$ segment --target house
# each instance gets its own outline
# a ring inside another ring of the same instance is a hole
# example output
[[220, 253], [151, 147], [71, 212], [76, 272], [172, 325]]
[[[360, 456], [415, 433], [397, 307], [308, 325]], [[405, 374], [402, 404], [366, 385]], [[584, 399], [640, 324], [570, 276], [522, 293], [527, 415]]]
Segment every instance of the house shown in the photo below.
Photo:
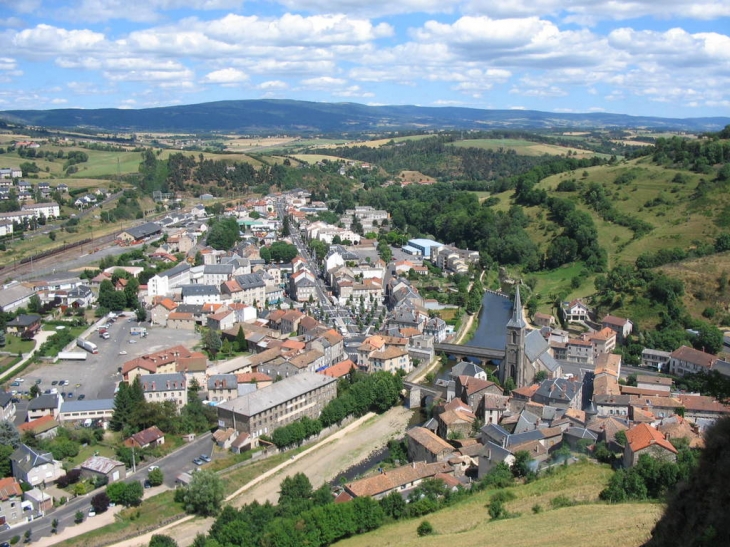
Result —
[[161, 445], [165, 443], [165, 434], [156, 426], [152, 426], [132, 435], [124, 441], [124, 446], [131, 448], [146, 448]]
[[631, 395], [594, 395], [593, 400], [598, 416], [611, 416], [611, 415], [628, 417], [629, 413], [629, 406], [631, 405], [632, 399]]
[[191, 266], [185, 262], [183, 262], [166, 271], [161, 273], [150, 278], [147, 283], [148, 289], [148, 297], [152, 298], [156, 296], [166, 296], [171, 290], [191, 283]]
[[13, 477], [22, 482], [25, 482], [33, 486], [44, 483], [54, 482], [65, 473], [62, 466], [61, 462], [54, 460], [52, 455], [49, 451], [45, 453], [37, 452], [23, 443], [10, 455], [12, 473]]
[[178, 411], [187, 403], [187, 383], [185, 374], [181, 372], [173, 372], [175, 373], [157, 374], [151, 374], [142, 376], [141, 381], [145, 399], [149, 402], [162, 402], [169, 400], [176, 404]]
[[68, 291], [65, 299], [62, 303], [75, 309], [86, 308], [92, 304], [95, 300], [95, 296], [89, 286], [84, 285], [80, 285]]
[[6, 527], [25, 522], [27, 518], [21, 503], [23, 494], [21, 487], [17, 480], [13, 477], [0, 478], [0, 526]]
[[454, 380], [459, 376], [467, 376], [476, 378], [487, 382], [487, 373], [483, 368], [469, 361], [460, 361], [451, 368], [449, 374]]
[[668, 364], [671, 358], [671, 352], [664, 351], [646, 348], [642, 351], [641, 365], [647, 367], [660, 371], [668, 371], [669, 367]]
[[39, 203], [28, 205], [23, 205], [21, 208], [21, 212], [29, 213], [38, 218], [42, 216], [48, 219], [56, 219], [60, 214], [60, 208], [58, 204], [54, 202], [50, 202], [48, 203]]
[[372, 352], [369, 356], [370, 368], [370, 372], [384, 371], [394, 373], [399, 370], [409, 373], [412, 369], [412, 364], [410, 356], [406, 350], [393, 346], [386, 346], [383, 350]]
[[500, 444], [490, 441], [486, 441], [479, 455], [479, 460], [478, 477], [481, 478], [498, 465], [503, 463], [511, 467], [515, 461], [515, 456], [509, 449], [505, 448]]
[[410, 461], [416, 461], [430, 463], [445, 461], [449, 459], [454, 452], [454, 448], [448, 443], [437, 435], [425, 428], [421, 427], [414, 427], [406, 432], [408, 457]]
[[204, 265], [203, 270], [203, 275], [201, 283], [205, 285], [211, 285], [218, 286], [227, 281], [230, 280], [233, 275], [235, 267], [231, 264], [212, 264], [210, 265]]
[[29, 422], [25, 422], [17, 426], [18, 432], [22, 435], [27, 432], [32, 432], [35, 437], [39, 439], [49, 439], [55, 437], [58, 431], [59, 423], [52, 415], [47, 415]]
[[170, 329], [195, 330], [197, 323], [193, 314], [192, 313], [176, 312], [172, 312], [168, 314], [166, 326]]
[[2, 391], [4, 392], [0, 392], [0, 421], [4, 420], [13, 422], [16, 414], [16, 407], [12, 393]]
[[444, 411], [439, 413], [436, 418], [438, 425], [438, 434], [442, 439], [461, 438], [469, 437], [473, 426], [476, 420], [476, 416], [464, 402], [455, 398], [446, 405]]
[[640, 456], [646, 454], [655, 458], [673, 462], [676, 461], [677, 449], [668, 441], [662, 433], [653, 427], [645, 423], [641, 423], [626, 431], [626, 437], [627, 441], [624, 453], [623, 464], [625, 468], [630, 468], [637, 464]]
[[107, 482], [112, 483], [126, 479], [126, 468], [125, 463], [101, 456], [92, 456], [79, 465], [82, 478], [89, 479], [95, 479], [101, 477], [106, 478]]
[[709, 372], [712, 368], [718, 357], [686, 346], [682, 346], [670, 354], [669, 367], [669, 372], [675, 375], [682, 376], [699, 372]]
[[434, 477], [440, 473], [453, 474], [453, 468], [446, 462], [428, 463], [421, 461], [411, 463], [397, 468], [385, 471], [377, 475], [345, 484], [344, 489], [352, 498], [369, 496], [376, 500], [381, 499], [392, 492], [397, 492], [403, 495], [417, 486], [424, 480]]
[[200, 305], [208, 303], [221, 303], [221, 297], [219, 288], [216, 286], [198, 284], [196, 285], [182, 285], [181, 294], [184, 304], [196, 304]]
[[28, 407], [27, 421], [31, 421], [50, 414], [54, 419], [58, 418], [63, 400], [59, 394], [43, 394], [30, 400]]
[[456, 378], [456, 387], [455, 396], [469, 406], [475, 414], [479, 414], [480, 406], [482, 404], [484, 395], [489, 394], [502, 395], [503, 391], [498, 385], [493, 382], [469, 376], [460, 376]]
[[213, 434], [213, 440], [217, 446], [225, 450], [231, 448], [233, 442], [239, 435], [234, 428], [222, 428], [217, 430]]
[[232, 310], [226, 309], [213, 314], [212, 314], [207, 317], [207, 328], [220, 331], [232, 328], [236, 322], [236, 315]]
[[239, 434], [231, 443], [230, 448], [234, 454], [238, 454], [242, 453], [251, 449], [251, 438], [249, 434], [244, 432]]
[[484, 412], [483, 423], [487, 424], [500, 422], [505, 414], [509, 409], [509, 396], [498, 394], [487, 393], [483, 395], [481, 406]]
[[152, 306], [150, 314], [151, 314], [151, 324], [161, 325], [166, 326], [169, 315], [178, 307], [178, 304], [169, 298], [164, 298]]
[[350, 359], [346, 359], [342, 361], [331, 366], [318, 371], [316, 372], [335, 378], [342, 378], [351, 374], [353, 370], [356, 370], [356, 366], [354, 362]]
[[228, 401], [234, 399], [238, 396], [238, 381], [235, 374], [216, 374], [210, 376], [207, 381], [208, 399], [209, 401], [218, 402]]
[[647, 389], [659, 391], [669, 394], [670, 393], [673, 382], [672, 378], [649, 375], [637, 375], [637, 387], [640, 389]]
[[561, 378], [555, 379], [548, 379], [541, 382], [539, 387], [532, 397], [532, 401], [542, 404], [565, 409], [570, 408], [581, 409], [582, 405], [582, 382], [569, 380]]
[[20, 314], [12, 320], [7, 322], [6, 325], [8, 332], [24, 338], [30, 338], [41, 328], [41, 317], [36, 314]]
[[563, 302], [561, 308], [564, 320], [569, 323], [572, 322], [584, 322], [589, 319], [589, 309], [580, 299], [576, 299], [570, 302]]
[[539, 312], [536, 312], [533, 317], [533, 321], [537, 326], [542, 327], [549, 327], [551, 328], [555, 326], [555, 319], [552, 315]]
[[122, 367], [122, 373], [124, 381], [132, 383], [136, 376], [161, 373], [188, 372], [204, 372], [207, 367], [207, 357], [200, 352], [192, 351], [182, 345], [178, 345], [138, 357], [124, 363]]
[[606, 315], [602, 320], [602, 327], [611, 329], [616, 333], [618, 341], [621, 344], [625, 343], [632, 331], [633, 327], [633, 323], [628, 319], [610, 315]]

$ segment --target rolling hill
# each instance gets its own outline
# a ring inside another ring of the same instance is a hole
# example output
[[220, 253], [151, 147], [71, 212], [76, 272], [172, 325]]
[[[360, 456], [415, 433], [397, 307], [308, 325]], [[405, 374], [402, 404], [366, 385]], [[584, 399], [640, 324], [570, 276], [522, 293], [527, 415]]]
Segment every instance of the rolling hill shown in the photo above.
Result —
[[637, 127], [694, 131], [718, 130], [730, 123], [730, 118], [723, 117], [678, 119], [603, 113], [557, 113], [523, 110], [488, 110], [454, 107], [424, 107], [408, 105], [370, 106], [353, 103], [322, 103], [286, 100], [240, 100], [143, 109], [86, 109], [12, 110], [0, 112], [0, 118], [10, 122], [61, 129], [80, 128], [92, 128], [117, 131], [161, 131], [200, 132], [217, 131], [268, 134], [280, 132], [289, 133], [352, 133], [377, 130], [422, 129], [565, 128], [633, 128]]

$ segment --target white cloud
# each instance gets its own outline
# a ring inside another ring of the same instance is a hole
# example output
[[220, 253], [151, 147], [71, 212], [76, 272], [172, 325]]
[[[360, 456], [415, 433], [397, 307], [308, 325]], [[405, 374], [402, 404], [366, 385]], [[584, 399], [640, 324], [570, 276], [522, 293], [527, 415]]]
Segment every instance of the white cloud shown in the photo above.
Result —
[[69, 103], [68, 102], [68, 100], [63, 98], [55, 98], [51, 100], [51, 104], [57, 105], [61, 105]]
[[84, 52], [99, 51], [107, 46], [104, 34], [85, 29], [81, 30], [68, 30], [44, 24], [39, 24], [35, 28], [22, 30], [14, 35], [12, 42], [12, 47], [30, 58], [62, 55], [66, 53], [78, 54]]
[[206, 74], [203, 80], [204, 83], [224, 84], [234, 84], [246, 81], [249, 77], [246, 73], [238, 69], [232, 68], [227, 68], [215, 71]]
[[100, 22], [120, 19], [138, 22], [152, 22], [161, 19], [164, 11], [179, 9], [208, 10], [237, 10], [243, 4], [242, 0], [78, 0], [70, 7], [65, 7], [55, 10], [58, 18], [68, 18], [71, 12], [74, 20], [94, 22]]
[[303, 87], [312, 90], [316, 90], [331, 91], [333, 87], [342, 87], [348, 82], [343, 79], [326, 76], [321, 77], [305, 79], [300, 82]]
[[264, 90], [272, 91], [277, 90], [285, 90], [289, 88], [289, 86], [286, 82], [279, 80], [270, 80], [261, 83], [257, 85], [257, 89]]

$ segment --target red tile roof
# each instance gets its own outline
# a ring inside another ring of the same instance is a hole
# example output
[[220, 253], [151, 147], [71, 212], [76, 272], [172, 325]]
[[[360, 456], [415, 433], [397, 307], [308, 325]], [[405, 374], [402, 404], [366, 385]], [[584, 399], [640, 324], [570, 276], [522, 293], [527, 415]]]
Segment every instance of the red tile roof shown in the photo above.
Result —
[[319, 371], [322, 374], [332, 377], [336, 378], [340, 378], [350, 373], [352, 370], [357, 368], [353, 361], [349, 359], [347, 359], [323, 370]]
[[634, 453], [647, 448], [653, 445], [657, 445], [671, 452], [676, 454], [677, 450], [670, 442], [666, 440], [663, 434], [656, 429], [645, 423], [642, 423], [630, 429], [626, 432], [627, 441], [631, 449]]

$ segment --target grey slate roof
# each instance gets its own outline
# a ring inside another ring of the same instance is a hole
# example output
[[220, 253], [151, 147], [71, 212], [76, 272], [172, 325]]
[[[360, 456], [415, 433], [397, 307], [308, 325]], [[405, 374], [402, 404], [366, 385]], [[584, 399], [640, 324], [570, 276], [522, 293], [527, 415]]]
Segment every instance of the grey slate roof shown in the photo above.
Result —
[[567, 429], [563, 434], [569, 436], [579, 439], [588, 439], [592, 441], [597, 441], [598, 438], [596, 434], [588, 429], [584, 428], [572, 427]]
[[500, 444], [511, 434], [498, 424], [487, 424], [481, 428], [481, 432], [486, 436], [497, 444]]
[[209, 390], [214, 389], [235, 389], [237, 386], [237, 379], [235, 374], [219, 374], [215, 375], [211, 375], [208, 379], [207, 384]]
[[506, 443], [507, 447], [520, 445], [524, 443], [544, 439], [544, 434], [538, 429], [533, 430], [511, 435], [507, 438]]
[[311, 391], [337, 381], [337, 379], [317, 373], [304, 372], [290, 377], [232, 400], [222, 403], [218, 407], [246, 416], [253, 416], [284, 403]]
[[552, 372], [556, 371], [560, 365], [549, 352], [549, 344], [537, 330], [533, 330], [526, 335], [525, 340], [525, 354], [531, 362], [539, 362]]
[[464, 375], [466, 376], [475, 377], [479, 374], [485, 374], [485, 370], [478, 366], [473, 363], [466, 361], [461, 361], [452, 367], [450, 375], [453, 377]]
[[517, 434], [537, 429], [540, 422], [540, 418], [534, 414], [528, 411], [524, 410], [520, 413], [519, 418], [514, 430], [514, 434]]
[[519, 285], [517, 285], [515, 293], [515, 297], [513, 307], [513, 311], [512, 316], [510, 320], [507, 324], [507, 327], [522, 328], [526, 328], [526, 324], [523, 317], [523, 313], [520, 294]]
[[175, 310], [176, 312], [181, 313], [190, 313], [194, 315], [202, 314], [203, 310], [203, 305], [199, 304], [180, 304]]
[[0, 308], [6, 307], [35, 293], [35, 291], [21, 284], [17, 284], [0, 290]]
[[186, 379], [184, 373], [166, 373], [164, 374], [153, 374], [145, 375], [140, 378], [144, 392], [151, 392], [177, 390], [186, 390]]
[[253, 274], [243, 274], [234, 277], [243, 290], [249, 290], [254, 288], [265, 287], [265, 284], [262, 278], [257, 274], [251, 273]]
[[42, 465], [53, 463], [53, 457], [51, 453], [44, 453], [38, 452], [24, 444], [22, 444], [11, 454], [11, 459], [19, 469], [26, 473], [35, 467]]
[[209, 265], [205, 265], [203, 269], [203, 274], [211, 274], [230, 275], [233, 273], [234, 267], [232, 264], [211, 264]]
[[43, 394], [30, 400], [28, 406], [28, 410], [41, 410], [58, 407], [59, 397], [57, 394]]
[[183, 262], [170, 269], [158, 274], [161, 277], [171, 277], [190, 269], [190, 264]]
[[507, 457], [511, 455], [510, 451], [488, 440], [481, 451], [480, 457], [487, 457], [489, 460], [501, 462], [505, 461]]
[[183, 297], [190, 296], [197, 296], [216, 295], [220, 294], [219, 288], [213, 285], [195, 284], [197, 285], [186, 285], [182, 286], [181, 293]]
[[76, 412], [85, 412], [110, 410], [114, 408], [114, 399], [86, 399], [81, 401], [75, 400], [64, 401], [61, 406], [61, 413]]
[[561, 378], [549, 379], [542, 381], [534, 396], [539, 396], [548, 399], [563, 401], [568, 402], [573, 400], [577, 395], [582, 386], [581, 383], [571, 381]]
[[0, 408], [5, 408], [11, 401], [13, 397], [11, 393], [5, 392], [0, 392]]
[[161, 232], [161, 226], [156, 223], [152, 222], [148, 222], [139, 226], [133, 227], [124, 231], [136, 239], [141, 239], [152, 235]]
[[15, 318], [7, 323], [7, 326], [20, 327], [27, 327], [41, 320], [40, 315], [34, 314], [20, 314]]

